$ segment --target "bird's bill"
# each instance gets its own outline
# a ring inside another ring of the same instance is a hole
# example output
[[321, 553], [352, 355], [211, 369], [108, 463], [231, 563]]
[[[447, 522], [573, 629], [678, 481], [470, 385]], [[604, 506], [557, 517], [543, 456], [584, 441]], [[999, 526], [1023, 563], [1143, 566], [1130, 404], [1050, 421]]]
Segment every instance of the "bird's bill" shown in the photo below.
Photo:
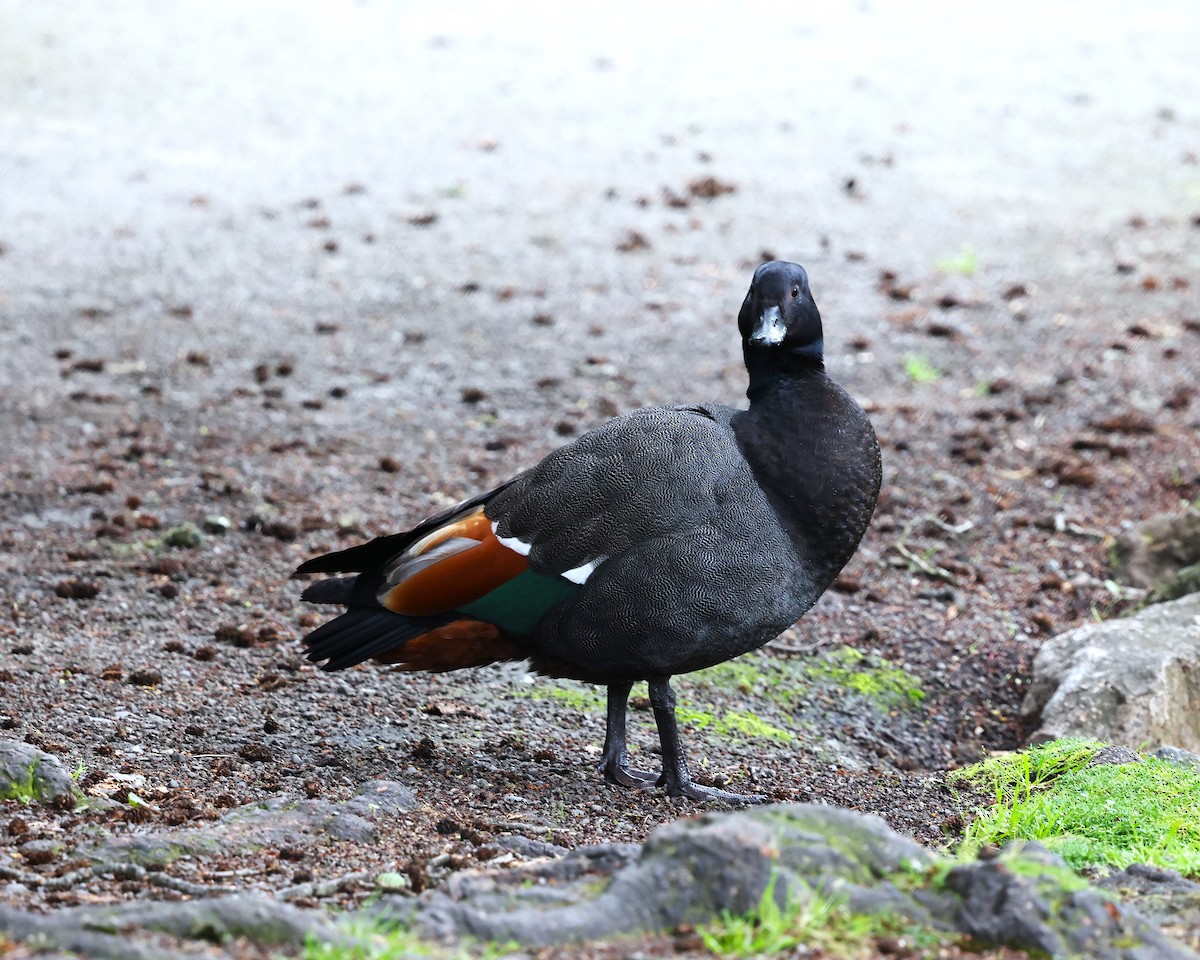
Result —
[[773, 305], [764, 308], [748, 338], [749, 343], [759, 346], [776, 346], [782, 343], [786, 335], [786, 330], [779, 305]]

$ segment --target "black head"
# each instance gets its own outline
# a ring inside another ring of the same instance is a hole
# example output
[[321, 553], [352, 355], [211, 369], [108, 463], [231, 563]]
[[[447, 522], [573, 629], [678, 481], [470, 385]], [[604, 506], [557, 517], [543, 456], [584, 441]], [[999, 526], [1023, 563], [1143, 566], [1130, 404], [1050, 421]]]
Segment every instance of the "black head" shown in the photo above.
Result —
[[820, 366], [823, 360], [823, 333], [820, 314], [810, 291], [807, 273], [800, 265], [782, 261], [772, 261], [758, 266], [739, 314], [739, 325], [748, 366], [755, 360], [770, 367], [812, 364]]

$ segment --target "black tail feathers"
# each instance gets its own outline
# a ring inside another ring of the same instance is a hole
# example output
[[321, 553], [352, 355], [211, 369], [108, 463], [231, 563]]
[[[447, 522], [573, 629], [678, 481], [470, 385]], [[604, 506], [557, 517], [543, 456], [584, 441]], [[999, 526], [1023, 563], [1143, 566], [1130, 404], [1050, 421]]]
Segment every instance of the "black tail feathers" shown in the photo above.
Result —
[[348, 577], [322, 579], [307, 586], [302, 593], [301, 599], [309, 602], [327, 604], [349, 604], [354, 594], [354, 587], [358, 578], [352, 576]]
[[[328, 671], [339, 670], [368, 660], [401, 647], [410, 640], [453, 621], [461, 615], [453, 613], [422, 617], [401, 616], [381, 608], [351, 607], [347, 612], [323, 625], [302, 639], [307, 649], [307, 659], [314, 662], [326, 660], [321, 669]], [[309, 590], [329, 584], [341, 581], [323, 581], [311, 586]], [[315, 602], [343, 602], [318, 600]]]

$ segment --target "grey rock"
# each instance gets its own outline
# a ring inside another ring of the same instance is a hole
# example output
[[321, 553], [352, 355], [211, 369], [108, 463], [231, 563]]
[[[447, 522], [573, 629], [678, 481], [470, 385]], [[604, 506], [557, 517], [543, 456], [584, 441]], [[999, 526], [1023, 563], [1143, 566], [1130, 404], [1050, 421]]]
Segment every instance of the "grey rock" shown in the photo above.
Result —
[[260, 946], [300, 948], [310, 937], [337, 943], [346, 939], [320, 910], [302, 910], [263, 894], [246, 894], [206, 900], [120, 904], [111, 906], [66, 908], [41, 917], [0, 906], [0, 932], [16, 942], [33, 941], [43, 948], [50, 947], [81, 956], [119, 960], [169, 960], [174, 957], [195, 956], [194, 950], [173, 951], [156, 942], [140, 943], [138, 935], [149, 933], [164, 934], [184, 943], [199, 941], [218, 945], [239, 937]]
[[456, 875], [445, 889], [427, 892], [415, 900], [393, 899], [370, 909], [415, 925], [423, 935], [451, 942], [466, 937], [515, 941], [529, 948], [669, 930], [682, 923], [709, 924], [725, 911], [742, 914], [758, 906], [770, 883], [777, 901], [837, 894], [853, 912], [902, 917], [934, 929], [967, 935], [986, 945], [1003, 945], [1051, 957], [1087, 956], [1101, 960], [1196, 959], [1134, 910], [1116, 905], [1093, 887], [1083, 888], [1061, 859], [1035, 844], [1011, 847], [998, 859], [954, 867], [941, 885], [933, 880], [935, 857], [872, 817], [837, 808], [812, 805], [784, 805], [730, 814], [713, 814], [665, 825], [650, 837], [637, 860], [621, 865], [625, 855], [604, 856], [600, 847], [585, 857], [575, 850], [556, 864], [532, 864], [515, 870]]
[[281, 796], [235, 808], [212, 825], [196, 828], [158, 831], [109, 839], [97, 845], [80, 849], [76, 854], [101, 863], [165, 864], [184, 856], [203, 857], [289, 844], [301, 833], [326, 833], [336, 839], [373, 844], [377, 838], [376, 819], [413, 809], [416, 801], [410, 790], [399, 783], [381, 780], [363, 783], [356, 797], [340, 803], [318, 800], [302, 800]]
[[366, 817], [390, 816], [412, 810], [416, 805], [415, 796], [409, 788], [399, 782], [387, 780], [376, 780], [367, 782], [361, 785], [357, 796], [340, 804], [340, 810]]
[[1120, 536], [1116, 544], [1116, 574], [1122, 579], [1136, 586], [1154, 589], [1161, 589], [1178, 580], [1183, 570], [1200, 563], [1200, 511], [1192, 509], [1180, 514], [1163, 515], [1150, 519]]
[[186, 956], [181, 953], [165, 949], [162, 944], [140, 944], [130, 936], [120, 936], [86, 929], [80, 924], [68, 919], [66, 910], [45, 916], [23, 913], [13, 908], [0, 905], [0, 934], [16, 943], [31, 942], [37, 945], [39, 957], [57, 955], [48, 951], [60, 951], [59, 956], [93, 958], [97, 960], [173, 960]]
[[1147, 745], [1171, 744], [1189, 751], [1200, 751], [1200, 593], [1174, 601], [1154, 605], [1131, 617], [1086, 625], [1047, 640], [1034, 660], [1032, 683], [1021, 709], [1026, 722], [1040, 724], [1033, 738], [1034, 743], [1068, 736], [1092, 738], [1132, 748]]
[[0, 740], [0, 799], [34, 800], [45, 803], [81, 795], [76, 784], [57, 758], [21, 741]]
[[1165, 760], [1182, 765], [1188, 765], [1200, 767], [1200, 753], [1184, 750], [1174, 746], [1163, 746], [1154, 751], [1153, 756]]
[[[628, 851], [602, 847], [572, 852], [557, 869], [537, 865], [537, 881], [530, 886], [531, 873], [518, 869], [480, 881], [461, 876], [450, 889], [426, 892], [416, 903], [390, 905], [413, 921], [425, 935], [438, 939], [476, 938], [507, 940], [534, 946], [608, 938], [623, 933], [667, 930], [683, 923], [708, 923], [726, 910], [741, 914], [758, 905], [768, 884], [776, 877], [774, 893], [782, 904], [789, 896], [807, 897], [820, 887], [835, 886], [850, 897], [875, 885], [890, 872], [926, 869], [935, 860], [929, 852], [891, 830], [879, 819], [828, 806], [798, 804], [762, 808], [734, 814], [710, 814], [665, 825], [654, 832], [634, 862], [628, 861]], [[558, 887], [552, 898], [546, 893], [546, 883]], [[597, 893], [597, 880], [612, 879]], [[905, 900], [906, 905], [924, 915], [924, 910]], [[562, 905], [547, 910], [550, 898]]]
[[343, 937], [321, 911], [301, 909], [264, 894], [240, 894], [226, 897], [182, 902], [149, 902], [113, 907], [87, 908], [79, 911], [80, 918], [89, 929], [102, 929], [108, 924], [114, 933], [129, 927], [163, 933], [184, 940], [203, 940], [218, 944], [239, 936], [259, 945], [300, 946], [310, 935], [338, 943]]
[[531, 859], [543, 857], [557, 857], [567, 853], [567, 848], [554, 844], [520, 835], [500, 837], [493, 844], [499, 849], [513, 853], [525, 859]]
[[363, 843], [373, 843], [376, 838], [376, 831], [374, 826], [369, 820], [355, 814], [340, 811], [333, 814], [326, 819], [323, 825], [325, 832], [335, 839]]

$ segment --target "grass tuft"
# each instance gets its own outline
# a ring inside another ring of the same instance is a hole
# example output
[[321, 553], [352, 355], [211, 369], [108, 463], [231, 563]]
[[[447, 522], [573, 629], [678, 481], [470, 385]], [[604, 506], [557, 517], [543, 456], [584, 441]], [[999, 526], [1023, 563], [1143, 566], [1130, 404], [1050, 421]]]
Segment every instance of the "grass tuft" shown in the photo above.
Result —
[[988, 760], [952, 774], [948, 781], [967, 783], [994, 793], [995, 803], [970, 824], [962, 842], [961, 853], [968, 856], [985, 845], [998, 845], [1013, 840], [1035, 840], [1062, 857], [1074, 869], [1118, 870], [1137, 862], [1176, 870], [1188, 877], [1200, 877], [1200, 769], [1150, 757], [1138, 763], [1086, 766], [1102, 745], [1093, 741], [1066, 739]]

